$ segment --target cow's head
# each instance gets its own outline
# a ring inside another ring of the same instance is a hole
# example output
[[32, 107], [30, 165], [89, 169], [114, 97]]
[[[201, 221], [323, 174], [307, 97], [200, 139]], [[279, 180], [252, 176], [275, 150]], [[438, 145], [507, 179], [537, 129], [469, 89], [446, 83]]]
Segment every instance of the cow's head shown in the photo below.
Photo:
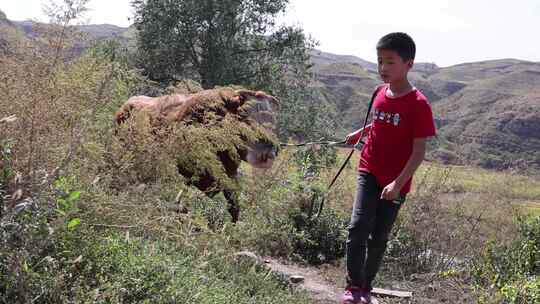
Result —
[[[276, 127], [275, 115], [279, 109], [279, 102], [276, 98], [261, 91], [237, 90], [232, 102], [238, 104], [238, 114], [245, 117], [249, 117], [249, 121], [263, 127], [267, 132], [272, 133]], [[266, 169], [271, 167], [277, 155], [279, 146], [274, 141], [269, 138], [260, 138], [255, 141], [249, 143], [246, 153], [241, 153], [242, 158], [256, 168], [262, 168]]]

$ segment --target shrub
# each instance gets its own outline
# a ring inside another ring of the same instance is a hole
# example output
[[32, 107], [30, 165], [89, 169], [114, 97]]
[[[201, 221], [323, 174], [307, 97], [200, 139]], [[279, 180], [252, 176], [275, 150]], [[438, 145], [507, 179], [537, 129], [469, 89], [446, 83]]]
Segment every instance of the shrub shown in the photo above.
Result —
[[496, 297], [501, 298], [506, 303], [540, 303], [540, 293], [538, 292], [540, 284], [540, 216], [534, 219], [530, 219], [518, 218], [519, 236], [509, 244], [501, 244], [494, 242], [490, 243], [485, 249], [483, 253], [473, 265], [472, 273], [476, 284], [479, 288], [485, 291], [484, 298]]
[[316, 218], [311, 217], [306, 213], [296, 209], [291, 210], [290, 216], [292, 220], [294, 229], [293, 240], [294, 255], [309, 263], [317, 265], [334, 261], [342, 258], [345, 254], [346, 231], [347, 219], [334, 210], [327, 208], [321, 213], [320, 217]]
[[[483, 176], [475, 169], [471, 169], [473, 175], [464, 175], [459, 167], [450, 167], [433, 164], [426, 164], [419, 169], [416, 175], [413, 192], [409, 195], [401, 210], [390, 239], [384, 261], [376, 283], [389, 285], [398, 280], [403, 288], [418, 290], [419, 296], [442, 302], [450, 301], [458, 295], [466, 302], [472, 302], [479, 298], [473, 289], [470, 271], [472, 263], [481, 255], [489, 239], [496, 240], [502, 244], [513, 238], [515, 234], [515, 226], [512, 222], [512, 215], [515, 211], [507, 199], [496, 191], [501, 186], [495, 186], [493, 179], [486, 180], [482, 179], [478, 184], [472, 182]], [[465, 172], [469, 173], [469, 167]]]
[[42, 192], [39, 197], [28, 198], [18, 203], [16, 207], [8, 210], [0, 220], [0, 245], [2, 249], [0, 253], [0, 303], [25, 303], [44, 293], [51, 292], [46, 287], [42, 287], [40, 281], [47, 276], [43, 275], [36, 277], [30, 269], [32, 265], [38, 265], [49, 261], [49, 252], [57, 246], [58, 236], [71, 234], [74, 229], [80, 224], [80, 220], [72, 216], [72, 212], [79, 197], [79, 192], [69, 190], [69, 185], [61, 179], [55, 182], [56, 188], [54, 192]]
[[9, 189], [8, 185], [14, 176], [14, 173], [12, 169], [12, 163], [11, 144], [9, 141], [2, 139], [0, 142], [0, 219], [4, 211], [4, 201], [8, 194]]
[[304, 296], [291, 294], [279, 281], [269, 280], [264, 272], [248, 264], [234, 263], [228, 251], [217, 248], [202, 254], [197, 248], [168, 240], [129, 238], [115, 233], [108, 235], [98, 231], [82, 229], [68, 233], [57, 234], [54, 244], [45, 251], [33, 253], [29, 259], [23, 261], [21, 266], [25, 284], [24, 289], [17, 285], [17, 276], [1, 268], [0, 303], [24, 302], [31, 299], [36, 303], [64, 303], [69, 302], [90, 303], [226, 303], [308, 303]]
[[283, 151], [271, 170], [263, 174], [241, 180], [245, 186], [241, 201], [242, 205], [247, 205], [245, 220], [237, 225], [234, 231], [236, 241], [243, 247], [252, 247], [263, 254], [286, 257], [313, 264], [318, 264], [332, 262], [344, 256], [344, 251], [346, 233], [345, 227], [349, 217], [327, 202], [320, 218], [314, 218], [319, 203], [326, 190], [320, 177], [311, 170], [310, 163], [290, 161], [299, 156], [287, 151]]

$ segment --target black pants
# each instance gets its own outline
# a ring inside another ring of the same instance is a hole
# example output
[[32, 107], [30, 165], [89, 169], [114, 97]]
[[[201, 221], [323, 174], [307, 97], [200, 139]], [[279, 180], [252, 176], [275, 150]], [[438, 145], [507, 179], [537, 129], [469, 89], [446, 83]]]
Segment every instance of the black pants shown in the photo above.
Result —
[[359, 171], [358, 178], [357, 190], [352, 212], [351, 221], [348, 227], [348, 236], [346, 244], [347, 253], [347, 282], [349, 286], [353, 286], [371, 289], [371, 285], [381, 264], [390, 232], [398, 214], [399, 209], [405, 200], [405, 196], [401, 195], [399, 199], [392, 201], [380, 199], [381, 193], [383, 189], [376, 181], [376, 177], [367, 172]]

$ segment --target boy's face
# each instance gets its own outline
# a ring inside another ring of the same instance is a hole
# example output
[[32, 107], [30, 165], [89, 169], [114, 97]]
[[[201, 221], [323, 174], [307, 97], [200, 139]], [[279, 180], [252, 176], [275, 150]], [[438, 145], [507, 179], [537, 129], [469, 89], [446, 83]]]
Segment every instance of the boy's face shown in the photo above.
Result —
[[394, 83], [402, 81], [407, 78], [408, 71], [412, 68], [413, 64], [413, 60], [404, 61], [400, 55], [394, 50], [379, 49], [377, 50], [378, 64], [378, 71], [381, 78], [385, 83]]

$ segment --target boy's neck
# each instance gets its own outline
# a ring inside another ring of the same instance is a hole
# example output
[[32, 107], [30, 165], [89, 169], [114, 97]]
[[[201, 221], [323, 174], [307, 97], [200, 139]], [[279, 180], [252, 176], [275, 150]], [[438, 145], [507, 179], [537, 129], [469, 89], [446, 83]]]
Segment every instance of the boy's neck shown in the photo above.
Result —
[[408, 80], [406, 78], [402, 80], [403, 81], [389, 83], [388, 89], [390, 90], [389, 94], [390, 92], [391, 97], [399, 97], [404, 95], [410, 92], [413, 88], [413, 87]]

